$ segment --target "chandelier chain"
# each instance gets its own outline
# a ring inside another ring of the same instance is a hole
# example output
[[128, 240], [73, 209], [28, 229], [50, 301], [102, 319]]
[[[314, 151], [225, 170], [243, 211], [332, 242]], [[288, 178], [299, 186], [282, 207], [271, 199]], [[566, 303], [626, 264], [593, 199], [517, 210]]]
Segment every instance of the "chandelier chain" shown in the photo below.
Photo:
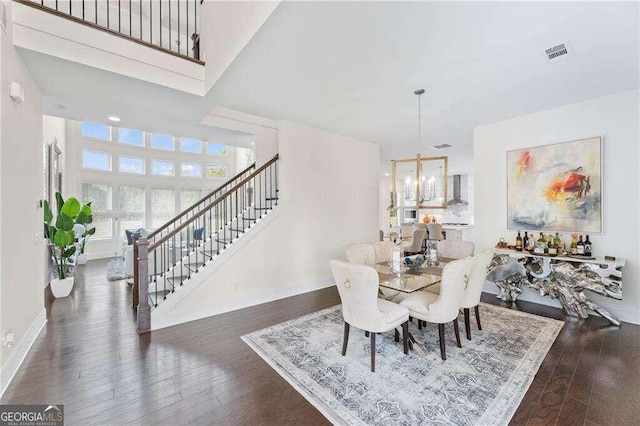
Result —
[[418, 153], [421, 154], [421, 94], [419, 94], [418, 97]]

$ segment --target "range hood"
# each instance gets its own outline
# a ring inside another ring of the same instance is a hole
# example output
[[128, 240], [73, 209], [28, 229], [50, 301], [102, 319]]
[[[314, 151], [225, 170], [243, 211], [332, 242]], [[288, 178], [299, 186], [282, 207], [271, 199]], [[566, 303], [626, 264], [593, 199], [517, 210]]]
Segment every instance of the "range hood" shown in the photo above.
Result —
[[446, 203], [450, 206], [455, 205], [467, 205], [468, 203], [461, 198], [461, 175], [457, 174], [453, 176], [453, 198]]

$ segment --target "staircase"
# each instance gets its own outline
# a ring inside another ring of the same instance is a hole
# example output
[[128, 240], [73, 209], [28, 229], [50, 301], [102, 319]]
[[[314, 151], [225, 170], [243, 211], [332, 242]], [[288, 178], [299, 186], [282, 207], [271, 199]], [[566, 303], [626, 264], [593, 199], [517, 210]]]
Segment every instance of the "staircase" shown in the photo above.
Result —
[[189, 285], [189, 280], [201, 271], [204, 266], [215, 261], [231, 245], [248, 232], [278, 204], [278, 154], [257, 169], [253, 164], [146, 237], [134, 236], [134, 306], [137, 306], [137, 328], [139, 333], [149, 331], [151, 327], [151, 312], [166, 300], [180, 287]]

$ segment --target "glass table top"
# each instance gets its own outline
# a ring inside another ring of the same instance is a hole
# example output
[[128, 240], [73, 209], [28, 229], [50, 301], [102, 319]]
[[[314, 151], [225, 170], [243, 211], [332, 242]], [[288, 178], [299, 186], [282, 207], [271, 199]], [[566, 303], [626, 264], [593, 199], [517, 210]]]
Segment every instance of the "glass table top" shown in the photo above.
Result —
[[422, 266], [411, 269], [405, 267], [401, 267], [401, 272], [398, 272], [396, 267], [390, 262], [385, 262], [374, 265], [379, 277], [379, 285], [382, 287], [406, 293], [411, 293], [420, 290], [437, 283], [441, 280], [440, 274], [442, 269], [439, 267], [434, 267]]

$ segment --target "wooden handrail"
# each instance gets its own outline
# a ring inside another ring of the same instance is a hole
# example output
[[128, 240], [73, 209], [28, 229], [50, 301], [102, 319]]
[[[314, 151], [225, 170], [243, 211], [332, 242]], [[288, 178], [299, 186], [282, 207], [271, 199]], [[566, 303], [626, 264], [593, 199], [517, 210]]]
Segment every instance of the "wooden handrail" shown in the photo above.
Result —
[[147, 238], [149, 241], [156, 236], [166, 228], [177, 221], [183, 217], [192, 210], [209, 198], [214, 194], [235, 180], [240, 176], [249, 171], [250, 169], [255, 168], [255, 162], [240, 172], [213, 191], [208, 194], [191, 206], [186, 209], [180, 214], [161, 226], [157, 229], [149, 234]]
[[28, 6], [83, 25], [117, 36], [138, 44], [181, 58], [200, 65], [205, 65], [205, 61], [188, 56], [140, 39], [128, 35], [94, 23], [57, 10], [50, 7], [41, 5], [28, 0], [12, 0], [18, 3]]
[[274, 163], [279, 159], [279, 154], [276, 154], [273, 158], [256, 170], [250, 175], [237, 184], [197, 213], [190, 217], [187, 221], [175, 228], [166, 235], [149, 245], [148, 250], [150, 252], [154, 250], [184, 229], [190, 224], [220, 203], [225, 199], [263, 171], [269, 166]]

